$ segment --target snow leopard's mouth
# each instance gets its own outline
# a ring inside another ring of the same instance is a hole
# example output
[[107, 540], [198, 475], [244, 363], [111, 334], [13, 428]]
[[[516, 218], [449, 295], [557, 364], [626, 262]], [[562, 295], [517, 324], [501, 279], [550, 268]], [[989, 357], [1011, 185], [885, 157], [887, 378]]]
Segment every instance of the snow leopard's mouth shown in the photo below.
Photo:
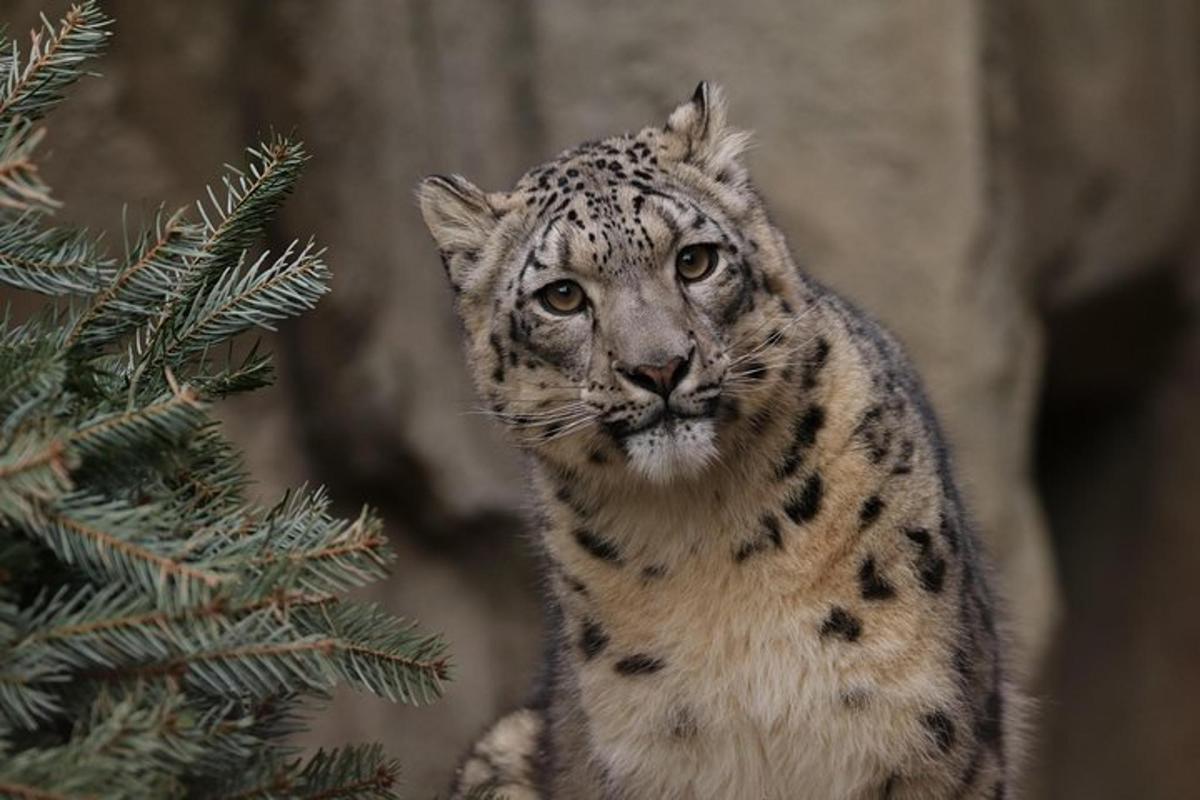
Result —
[[614, 439], [621, 441], [637, 434], [646, 432], [657, 428], [668, 434], [674, 434], [677, 427], [688, 422], [696, 422], [712, 419], [713, 414], [707, 410], [690, 413], [666, 406], [659, 409], [644, 419], [636, 422], [628, 419], [622, 419], [604, 423], [604, 428]]

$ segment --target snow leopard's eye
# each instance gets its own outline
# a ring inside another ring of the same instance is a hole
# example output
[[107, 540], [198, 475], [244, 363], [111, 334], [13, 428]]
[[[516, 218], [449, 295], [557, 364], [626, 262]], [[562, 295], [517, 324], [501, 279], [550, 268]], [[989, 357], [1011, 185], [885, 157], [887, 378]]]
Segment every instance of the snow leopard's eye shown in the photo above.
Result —
[[695, 244], [682, 247], [676, 255], [676, 271], [682, 279], [688, 282], [693, 282], [701, 280], [709, 276], [715, 268], [720, 258], [715, 244]]
[[576, 282], [569, 280], [560, 280], [547, 285], [538, 291], [537, 296], [545, 309], [553, 313], [561, 315], [569, 315], [582, 311], [586, 304], [586, 296], [581, 286]]

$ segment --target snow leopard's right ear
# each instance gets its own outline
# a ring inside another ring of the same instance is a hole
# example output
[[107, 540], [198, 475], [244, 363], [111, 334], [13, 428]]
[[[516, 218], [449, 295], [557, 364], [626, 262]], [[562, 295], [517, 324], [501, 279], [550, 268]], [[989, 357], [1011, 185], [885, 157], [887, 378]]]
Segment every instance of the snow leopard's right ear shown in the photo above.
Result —
[[689, 100], [676, 108], [669, 117], [664, 131], [668, 144], [668, 156], [696, 167], [721, 183], [738, 183], [746, 174], [740, 158], [750, 142], [750, 133], [729, 126], [726, 121], [726, 106], [722, 89], [705, 81], [700, 83]]
[[419, 185], [417, 193], [422, 215], [426, 225], [436, 242], [452, 285], [459, 291], [470, 282], [471, 269], [479, 259], [479, 255], [499, 221], [502, 214], [486, 193], [459, 175], [445, 176], [436, 175], [425, 178]]

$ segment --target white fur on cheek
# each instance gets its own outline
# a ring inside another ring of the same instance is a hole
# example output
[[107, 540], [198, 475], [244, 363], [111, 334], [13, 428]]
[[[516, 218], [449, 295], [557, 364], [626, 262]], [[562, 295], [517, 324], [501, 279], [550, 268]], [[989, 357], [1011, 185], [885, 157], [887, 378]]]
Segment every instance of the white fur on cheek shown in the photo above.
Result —
[[631, 467], [639, 474], [648, 480], [658, 483], [665, 483], [675, 478], [693, 477], [718, 457], [715, 424], [710, 420], [687, 420], [669, 422], [629, 436], [624, 443]]

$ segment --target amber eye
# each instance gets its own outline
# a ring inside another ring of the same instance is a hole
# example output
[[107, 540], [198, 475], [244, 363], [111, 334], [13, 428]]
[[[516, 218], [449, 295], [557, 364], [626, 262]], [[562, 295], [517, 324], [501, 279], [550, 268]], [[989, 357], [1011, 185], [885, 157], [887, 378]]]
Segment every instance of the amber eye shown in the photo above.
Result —
[[564, 315], [576, 313], [584, 308], [586, 297], [579, 284], [570, 280], [560, 280], [546, 286], [537, 293], [543, 306], [553, 313]]
[[676, 257], [676, 268], [680, 278], [690, 282], [698, 281], [708, 276], [715, 269], [719, 258], [716, 246], [711, 244], [695, 244], [681, 248]]

